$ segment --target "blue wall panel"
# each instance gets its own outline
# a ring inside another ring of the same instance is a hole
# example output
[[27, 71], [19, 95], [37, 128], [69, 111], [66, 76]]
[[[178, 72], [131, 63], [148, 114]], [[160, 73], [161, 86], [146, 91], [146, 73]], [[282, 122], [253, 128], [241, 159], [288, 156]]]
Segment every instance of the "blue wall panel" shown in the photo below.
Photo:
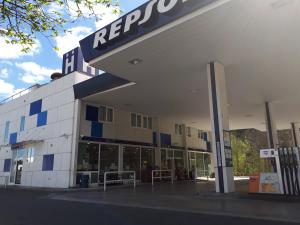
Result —
[[86, 120], [91, 121], [98, 121], [98, 111], [99, 111], [98, 107], [91, 106], [87, 105], [86, 108]]
[[17, 133], [11, 133], [10, 135], [9, 144], [16, 144], [17, 142]]
[[103, 137], [103, 124], [98, 122], [92, 121], [91, 130], [91, 136], [94, 137], [100, 138]]
[[168, 134], [161, 133], [160, 136], [161, 145], [164, 146], [171, 146], [171, 136], [172, 135]]
[[11, 159], [5, 159], [4, 164], [3, 172], [10, 172], [11, 164]]
[[153, 132], [152, 135], [152, 144], [156, 145], [157, 143], [157, 132]]
[[49, 154], [47, 155], [43, 155], [43, 158], [42, 171], [53, 171], [54, 161], [54, 154]]
[[34, 102], [33, 101], [30, 105], [30, 110], [29, 114], [30, 116], [40, 113], [42, 109], [42, 99], [41, 99], [39, 100], [38, 100]]
[[45, 111], [40, 113], [39, 113], [37, 117], [37, 127], [43, 126], [47, 124], [47, 111]]

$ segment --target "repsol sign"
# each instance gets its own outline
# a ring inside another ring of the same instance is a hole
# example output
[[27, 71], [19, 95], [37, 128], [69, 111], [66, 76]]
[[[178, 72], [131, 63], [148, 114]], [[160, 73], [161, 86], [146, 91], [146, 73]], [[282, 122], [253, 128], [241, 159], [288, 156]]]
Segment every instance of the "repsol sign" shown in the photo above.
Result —
[[154, 30], [159, 28], [175, 20], [211, 3], [218, 0], [151, 0], [105, 27], [84, 39], [80, 41], [80, 43], [85, 61], [89, 61], [106, 53]]

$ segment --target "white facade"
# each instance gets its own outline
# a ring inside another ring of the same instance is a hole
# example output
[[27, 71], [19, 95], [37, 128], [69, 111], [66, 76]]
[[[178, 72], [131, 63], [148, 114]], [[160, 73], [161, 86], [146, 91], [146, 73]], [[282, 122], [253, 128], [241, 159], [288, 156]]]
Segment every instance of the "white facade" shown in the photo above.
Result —
[[[58, 80], [53, 81], [50, 83], [42, 86], [21, 97], [4, 104], [0, 105], [0, 164], [0, 176], [11, 176], [11, 171], [3, 172], [5, 159], [12, 159], [13, 151], [9, 143], [10, 135], [17, 132], [17, 140], [15, 145], [21, 144], [18, 148], [25, 149], [23, 160], [23, 164], [21, 176], [21, 186], [50, 187], [64, 188], [69, 187], [71, 166], [71, 159], [73, 152], [72, 145], [75, 140], [73, 139], [75, 102], [73, 88], [74, 84], [89, 78], [88, 76], [77, 73], [73, 73]], [[42, 101], [41, 112], [47, 112], [46, 124], [42, 126], [37, 127], [37, 120], [38, 114], [29, 115], [31, 103], [41, 99]], [[43, 171], [43, 159], [44, 155], [51, 155], [54, 154], [53, 166], [53, 170], [49, 171]], [[5, 125], [8, 120], [10, 124], [8, 135], [8, 139], [4, 141], [5, 131]], [[24, 130], [20, 131], [21, 116], [25, 116], [25, 123]], [[28, 149], [34, 148], [34, 156], [28, 156]], [[11, 165], [11, 169], [13, 169], [14, 163], [12, 160]], [[12, 184], [15, 181], [10, 180]]]
[[[78, 143], [81, 142], [82, 137], [92, 138], [91, 130], [92, 122], [86, 119], [86, 105], [98, 108], [102, 105], [80, 100], [75, 100], [73, 88], [74, 84], [79, 83], [91, 77], [77, 72], [73, 73], [35, 89], [23, 96], [0, 105], [0, 176], [8, 176], [10, 185], [20, 184], [22, 186], [39, 187], [68, 188], [76, 185]], [[109, 106], [113, 111], [113, 122], [97, 121], [103, 125], [101, 138], [114, 141], [119, 140], [130, 143], [136, 143], [141, 146], [148, 144], [156, 148], [155, 164], [160, 165], [160, 153], [158, 145], [160, 143], [159, 134], [163, 133], [169, 135], [171, 139], [169, 148], [178, 147], [185, 151], [187, 156], [187, 151], [207, 150], [207, 142], [211, 138], [207, 131], [207, 141], [198, 137], [199, 128], [188, 128], [179, 122], [171, 120], [167, 118], [157, 118], [137, 112], [126, 111], [113, 107]], [[152, 124], [150, 128], [134, 127], [131, 125], [131, 113], [140, 114], [142, 119], [146, 116], [152, 120]], [[30, 115], [32, 104], [40, 100], [42, 105], [36, 114]], [[46, 112], [46, 118], [42, 125], [39, 125], [39, 114]], [[181, 134], [175, 133], [175, 128], [176, 124], [181, 126]], [[157, 138], [156, 143], [153, 143], [154, 134]], [[18, 163], [19, 158], [23, 160], [21, 166]], [[15, 174], [19, 167], [22, 171], [18, 171], [19, 177]], [[187, 134], [186, 129], [190, 129], [190, 135]], [[17, 137], [16, 140], [12, 140], [15, 133]], [[9, 122], [9, 129], [7, 130], [7, 122]], [[49, 157], [51, 162], [49, 167]], [[4, 164], [9, 164], [10, 159], [10, 166]]]

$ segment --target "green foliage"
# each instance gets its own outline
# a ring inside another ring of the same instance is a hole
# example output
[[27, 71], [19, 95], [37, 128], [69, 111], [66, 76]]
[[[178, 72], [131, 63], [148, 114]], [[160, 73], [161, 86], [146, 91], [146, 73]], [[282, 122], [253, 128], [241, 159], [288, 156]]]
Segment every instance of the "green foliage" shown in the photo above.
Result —
[[253, 173], [258, 172], [262, 169], [260, 167], [261, 165], [259, 151], [261, 149], [257, 149], [247, 138], [241, 138], [240, 136], [238, 139], [235, 135], [231, 135], [232, 155], [233, 159], [233, 163], [234, 175], [238, 176], [243, 175], [249, 175]]
[[[101, 12], [95, 12], [94, 9], [98, 4], [108, 7], [112, 7], [112, 13], [120, 13], [117, 0], [2, 0], [0, 3], [0, 36], [5, 37], [7, 43], [16, 44], [22, 44], [24, 53], [30, 50], [36, 39], [36, 34], [39, 33], [43, 35], [49, 39], [57, 36], [61, 32], [68, 32], [64, 28], [66, 24], [74, 22], [81, 17], [89, 18], [93, 16], [97, 20], [101, 19]], [[57, 10], [53, 11], [50, 10], [53, 5]], [[76, 7], [71, 8], [71, 5]]]

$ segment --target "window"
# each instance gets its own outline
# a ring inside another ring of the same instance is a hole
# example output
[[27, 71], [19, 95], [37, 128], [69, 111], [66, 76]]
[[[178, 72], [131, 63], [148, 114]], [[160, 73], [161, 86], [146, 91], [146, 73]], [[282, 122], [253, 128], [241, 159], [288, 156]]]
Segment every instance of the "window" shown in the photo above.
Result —
[[131, 125], [132, 127], [136, 127], [137, 125], [137, 119], [136, 114], [132, 113], [131, 114]]
[[145, 115], [135, 114], [137, 113], [131, 113], [131, 126], [134, 127], [148, 129], [152, 129], [152, 118]]
[[191, 137], [191, 128], [189, 127], [187, 127], [187, 136], [190, 137]]
[[105, 120], [106, 122], [106, 107], [104, 106], [100, 106], [99, 120], [104, 122]]
[[153, 128], [152, 123], [152, 118], [150, 117], [148, 117], [148, 128], [151, 129]]
[[20, 132], [25, 130], [25, 116], [22, 116], [20, 120]]
[[47, 124], [47, 111], [46, 111], [39, 113], [37, 117], [37, 127], [39, 127], [43, 126]]
[[199, 139], [203, 139], [202, 136], [202, 131], [200, 130], [198, 130], [198, 137]]
[[34, 102], [33, 101], [30, 105], [30, 111], [29, 115], [31, 116], [36, 114], [41, 113], [42, 107], [42, 99], [38, 100]]
[[54, 159], [54, 154], [49, 154], [47, 155], [43, 155], [43, 158], [42, 171], [53, 171]]
[[99, 112], [99, 121], [104, 122], [108, 122], [112, 123], [113, 121], [113, 116], [114, 112], [112, 108], [104, 106], [100, 106], [99, 109], [100, 109]]
[[182, 135], [182, 129], [183, 125], [177, 124], [175, 124], [175, 134], [180, 135]]
[[142, 124], [141, 119], [142, 121], [142, 116], [141, 115], [137, 115], [137, 127], [141, 127], [141, 122]]
[[33, 148], [29, 148], [27, 152], [27, 162], [29, 163], [33, 163], [34, 161], [35, 153], [35, 149]]
[[4, 144], [7, 144], [8, 143], [9, 133], [10, 122], [8, 120], [5, 124], [4, 139]]
[[107, 108], [107, 122], [113, 122], [113, 109], [111, 108]]
[[10, 172], [11, 166], [11, 159], [5, 159], [4, 161], [4, 165], [3, 172]]
[[145, 115], [143, 118], [143, 128], [147, 128], [148, 126], [148, 119]]

